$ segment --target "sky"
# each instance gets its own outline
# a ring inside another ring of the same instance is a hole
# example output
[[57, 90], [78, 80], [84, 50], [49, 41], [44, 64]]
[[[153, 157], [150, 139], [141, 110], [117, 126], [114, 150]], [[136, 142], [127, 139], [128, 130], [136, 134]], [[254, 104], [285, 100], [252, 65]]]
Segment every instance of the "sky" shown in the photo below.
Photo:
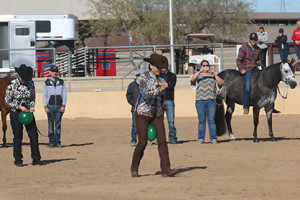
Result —
[[[255, 12], [281, 12], [281, 0], [255, 0], [253, 3], [257, 5], [253, 8]], [[284, 0], [285, 4], [285, 8], [286, 12], [300, 12], [300, 8], [299, 10], [300, 4], [300, 0]], [[250, 2], [252, 2], [251, 0]]]

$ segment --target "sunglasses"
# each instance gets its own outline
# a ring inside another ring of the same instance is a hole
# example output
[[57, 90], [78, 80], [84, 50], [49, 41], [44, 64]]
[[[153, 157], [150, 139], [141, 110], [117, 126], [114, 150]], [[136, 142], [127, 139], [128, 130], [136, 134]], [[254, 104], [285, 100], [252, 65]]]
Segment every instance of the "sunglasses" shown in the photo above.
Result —
[[208, 67], [210, 65], [202, 65], [202, 67]]
[[265, 29], [263, 28], [258, 28], [261, 29]]

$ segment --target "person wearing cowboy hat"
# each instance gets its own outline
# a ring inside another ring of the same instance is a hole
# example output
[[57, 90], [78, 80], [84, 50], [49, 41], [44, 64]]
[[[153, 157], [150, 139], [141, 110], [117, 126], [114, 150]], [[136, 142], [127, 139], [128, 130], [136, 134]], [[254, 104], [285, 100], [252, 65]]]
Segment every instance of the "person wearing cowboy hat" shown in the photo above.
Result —
[[[34, 84], [32, 80], [33, 71], [31, 67], [22, 64], [19, 68], [14, 68], [17, 73], [17, 78], [11, 81], [8, 86], [6, 92], [5, 99], [5, 103], [11, 107], [10, 112], [10, 116], [11, 124], [14, 136], [13, 143], [13, 155], [15, 159], [14, 164], [18, 167], [24, 167], [22, 157], [23, 159], [22, 151], [23, 125], [18, 119], [19, 114], [21, 111], [25, 112], [29, 112], [33, 113], [35, 105], [35, 89]], [[44, 165], [44, 162], [41, 161], [41, 158], [39, 149], [38, 134], [34, 116], [31, 123], [25, 126], [28, 133], [29, 139], [30, 137], [31, 156], [33, 160], [32, 165]]]
[[157, 135], [158, 149], [160, 158], [161, 174], [162, 177], [174, 176], [177, 171], [170, 168], [170, 164], [168, 148], [166, 140], [165, 128], [164, 126], [162, 104], [161, 98], [163, 91], [169, 86], [160, 76], [162, 69], [168, 67], [168, 62], [167, 64], [164, 56], [154, 53], [148, 58], [144, 58], [144, 61], [148, 62], [150, 71], [141, 74], [140, 79], [140, 83], [139, 87], [140, 91], [136, 104], [134, 112], [135, 112], [135, 119], [138, 137], [138, 142], [135, 148], [133, 155], [131, 169], [131, 177], [139, 177], [138, 170], [139, 166], [145, 150], [147, 143], [147, 130], [150, 123], [155, 127], [157, 131]]

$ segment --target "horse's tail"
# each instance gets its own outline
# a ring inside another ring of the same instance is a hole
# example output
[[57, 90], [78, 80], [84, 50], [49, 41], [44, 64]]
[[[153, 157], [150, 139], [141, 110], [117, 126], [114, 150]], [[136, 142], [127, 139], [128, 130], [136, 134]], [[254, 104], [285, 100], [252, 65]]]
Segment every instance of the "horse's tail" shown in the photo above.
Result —
[[227, 128], [226, 123], [224, 112], [224, 105], [222, 101], [217, 99], [216, 98], [217, 104], [216, 113], [215, 117], [215, 121], [217, 130], [217, 135], [220, 136], [221, 136], [227, 132]]

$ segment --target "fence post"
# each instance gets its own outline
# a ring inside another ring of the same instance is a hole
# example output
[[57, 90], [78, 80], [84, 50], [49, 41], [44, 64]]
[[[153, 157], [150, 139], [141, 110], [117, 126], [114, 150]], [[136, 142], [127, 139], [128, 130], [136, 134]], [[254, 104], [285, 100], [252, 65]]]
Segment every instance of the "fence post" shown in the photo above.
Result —
[[84, 71], [86, 77], [87, 75], [87, 68], [86, 55], [86, 47], [84, 47]]
[[72, 63], [71, 56], [72, 52], [70, 48], [68, 50], [68, 80], [69, 92], [71, 92], [71, 77]]
[[[221, 43], [221, 71], [224, 70], [224, 65], [223, 65], [223, 43]], [[220, 69], [219, 69], [220, 70]], [[220, 71], [219, 71], [220, 72]]]

